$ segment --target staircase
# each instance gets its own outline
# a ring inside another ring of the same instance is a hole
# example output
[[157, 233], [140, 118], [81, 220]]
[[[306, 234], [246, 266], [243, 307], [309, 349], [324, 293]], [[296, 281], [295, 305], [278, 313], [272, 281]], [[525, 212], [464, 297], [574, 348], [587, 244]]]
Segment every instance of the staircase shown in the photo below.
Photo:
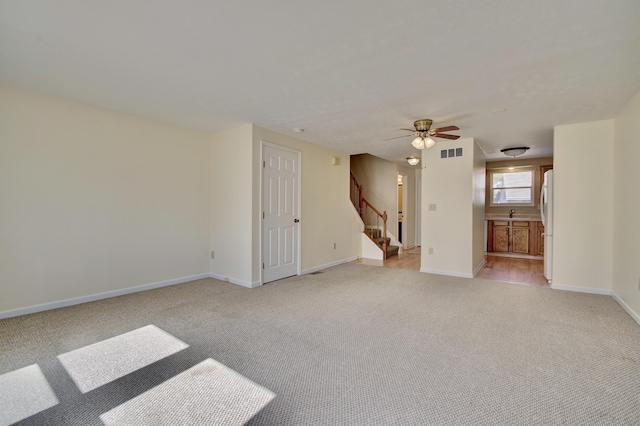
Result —
[[382, 237], [382, 231], [379, 229], [371, 229], [365, 232], [379, 247], [381, 247], [386, 244], [387, 250], [386, 258], [397, 254], [399, 250], [399, 246], [394, 245], [390, 245], [390, 239], [388, 236], [386, 239]]
[[385, 210], [382, 214], [364, 198], [364, 191], [362, 185], [359, 184], [352, 172], [351, 174], [351, 199], [361, 218], [364, 224], [364, 233], [382, 250], [384, 259], [397, 254], [399, 250], [399, 246], [394, 245], [390, 245], [390, 239], [387, 235], [387, 214]]

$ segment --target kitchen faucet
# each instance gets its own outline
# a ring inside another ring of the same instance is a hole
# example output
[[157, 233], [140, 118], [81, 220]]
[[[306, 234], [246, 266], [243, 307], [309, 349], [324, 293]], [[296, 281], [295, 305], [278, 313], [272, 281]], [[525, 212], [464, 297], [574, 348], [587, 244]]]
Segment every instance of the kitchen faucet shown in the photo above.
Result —
[[515, 211], [514, 209], [511, 209], [509, 214], [509, 218], [513, 218], [513, 213], [514, 215]]

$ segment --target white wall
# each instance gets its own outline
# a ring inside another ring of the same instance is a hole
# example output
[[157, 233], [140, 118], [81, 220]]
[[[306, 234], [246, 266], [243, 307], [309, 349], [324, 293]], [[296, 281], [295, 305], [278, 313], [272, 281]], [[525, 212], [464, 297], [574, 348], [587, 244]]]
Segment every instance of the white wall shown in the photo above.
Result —
[[207, 273], [209, 229], [208, 212], [208, 135], [148, 120], [6, 87], [0, 87], [0, 312], [30, 307]]
[[[479, 250], [482, 250], [482, 239], [479, 246], [474, 228], [479, 227], [478, 233], [482, 232], [483, 224], [479, 222], [475, 211], [479, 211], [480, 205], [474, 207], [474, 203], [481, 203], [473, 186], [479, 181], [480, 165], [485, 159], [474, 160], [476, 145], [473, 138], [466, 138], [455, 141], [437, 142], [434, 147], [423, 150], [422, 189], [422, 198], [421, 271], [455, 276], [472, 277], [475, 267], [474, 260]], [[444, 159], [440, 159], [440, 151], [443, 149], [463, 147], [464, 156]], [[429, 204], [435, 204], [437, 210], [429, 211]], [[433, 248], [434, 254], [428, 255], [429, 248]], [[484, 211], [482, 204], [482, 216]]]
[[634, 312], [636, 321], [640, 320], [640, 190], [638, 186], [640, 182], [640, 169], [638, 165], [640, 161], [640, 91], [631, 100], [623, 109], [614, 121], [614, 131], [615, 135], [613, 164], [614, 168], [613, 200], [614, 204], [613, 219], [613, 287], [614, 296]]
[[253, 157], [252, 133], [254, 128], [250, 123], [236, 128], [211, 135], [209, 148], [210, 172], [210, 191], [207, 198], [210, 205], [210, 250], [215, 251], [215, 257], [209, 261], [210, 271], [214, 276], [220, 279], [228, 278], [231, 282], [249, 287], [254, 287], [260, 278], [255, 278], [252, 259], [253, 243], [253, 188], [254, 162], [247, 160]]
[[558, 126], [554, 130], [554, 223], [553, 246], [553, 271], [552, 288], [564, 289], [608, 294], [612, 288], [613, 258], [612, 254], [613, 244], [613, 119], [595, 122]]
[[[301, 265], [302, 273], [308, 272], [355, 259], [360, 255], [362, 226], [358, 216], [354, 214], [349, 192], [350, 177], [349, 172], [350, 163], [348, 154], [332, 150], [254, 125], [253, 130], [254, 170], [261, 170], [260, 143], [263, 141], [294, 149], [301, 152], [301, 202], [302, 208], [300, 220], [301, 244]], [[253, 178], [253, 230], [260, 228], [260, 177], [259, 172]], [[261, 262], [259, 252], [260, 233], [254, 230], [253, 241], [253, 262], [254, 280], [259, 279]], [[335, 157], [339, 159], [339, 165], [333, 165], [331, 160]]]

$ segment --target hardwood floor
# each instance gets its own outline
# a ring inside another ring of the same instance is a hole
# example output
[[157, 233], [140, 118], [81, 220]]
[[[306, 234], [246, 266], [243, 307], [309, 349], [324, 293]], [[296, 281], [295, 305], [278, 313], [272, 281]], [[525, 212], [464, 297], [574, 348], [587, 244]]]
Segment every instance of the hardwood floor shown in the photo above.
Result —
[[420, 270], [421, 256], [419, 253], [405, 253], [407, 252], [390, 257], [390, 258], [384, 261], [380, 260], [367, 259], [361, 258], [352, 262], [357, 263], [377, 266], [381, 266], [393, 268], [415, 270]]
[[540, 286], [549, 286], [548, 282], [545, 278], [543, 272], [543, 260], [490, 256], [486, 256], [486, 266], [475, 276], [478, 278], [484, 278], [507, 282]]
[[[505, 257], [487, 256], [485, 267], [475, 277], [507, 282], [539, 286], [547, 286], [549, 285], [543, 274], [543, 261], [536, 259], [525, 259]], [[420, 270], [421, 257], [419, 250], [411, 249], [404, 253], [390, 257], [387, 261], [368, 259], [359, 259], [353, 262], [355, 263], [402, 269], [416, 270]]]

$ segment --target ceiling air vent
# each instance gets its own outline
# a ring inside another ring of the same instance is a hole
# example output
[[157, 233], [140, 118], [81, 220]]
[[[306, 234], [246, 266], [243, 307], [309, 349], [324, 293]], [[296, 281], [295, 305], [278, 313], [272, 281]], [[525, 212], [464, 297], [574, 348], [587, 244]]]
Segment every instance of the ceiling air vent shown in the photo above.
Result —
[[462, 157], [463, 155], [463, 148], [461, 147], [459, 148], [453, 148], [441, 150], [441, 159], [457, 157]]

